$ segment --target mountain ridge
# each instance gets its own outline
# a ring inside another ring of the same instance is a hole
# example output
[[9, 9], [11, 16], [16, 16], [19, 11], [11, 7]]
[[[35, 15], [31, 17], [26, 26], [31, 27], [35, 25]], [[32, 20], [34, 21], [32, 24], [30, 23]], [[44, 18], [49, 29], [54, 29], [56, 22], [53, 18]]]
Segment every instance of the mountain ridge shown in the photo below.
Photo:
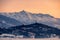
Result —
[[20, 22], [25, 25], [36, 23], [36, 22], [39, 23], [45, 24], [51, 26], [55, 27], [60, 29], [60, 19], [56, 18], [55, 18], [52, 16], [48, 14], [44, 14], [40, 13], [41, 14], [35, 14], [28, 12], [24, 10], [23, 10], [19, 12], [9, 13], [2, 13], [4, 12], [0, 13], [0, 15], [1, 15], [14, 19]]

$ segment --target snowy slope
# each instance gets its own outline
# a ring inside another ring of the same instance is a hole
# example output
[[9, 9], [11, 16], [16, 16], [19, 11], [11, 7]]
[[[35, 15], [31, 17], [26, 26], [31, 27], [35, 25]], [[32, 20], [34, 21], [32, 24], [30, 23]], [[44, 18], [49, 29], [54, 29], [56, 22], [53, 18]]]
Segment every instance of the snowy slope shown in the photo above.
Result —
[[35, 22], [44, 24], [55, 27], [60, 29], [60, 19], [56, 18], [55, 18], [52, 16], [48, 14], [44, 14], [40, 13], [39, 14], [35, 14], [28, 12], [27, 12], [23, 10], [24, 11], [10, 13], [5, 13], [1, 12], [0, 15], [2, 15], [8, 17], [9, 17], [18, 21], [22, 24], [26, 25], [35, 23], [37, 23]]
[[3, 16], [4, 15], [0, 15], [0, 27], [3, 28], [7, 28], [13, 26], [21, 25], [21, 22], [18, 21], [9, 17]]

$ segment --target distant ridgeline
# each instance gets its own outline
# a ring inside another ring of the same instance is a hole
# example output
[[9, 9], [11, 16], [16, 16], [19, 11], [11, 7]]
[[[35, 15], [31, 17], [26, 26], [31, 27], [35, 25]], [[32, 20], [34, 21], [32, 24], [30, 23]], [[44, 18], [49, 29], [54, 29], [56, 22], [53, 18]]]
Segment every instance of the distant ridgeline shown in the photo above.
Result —
[[36, 13], [32, 13], [22, 10], [24, 11], [10, 13], [2, 12], [0, 12], [0, 28], [2, 26], [3, 29], [4, 27], [7, 28], [13, 26], [24, 25], [22, 24], [27, 25], [32, 24], [38, 22], [36, 23], [41, 23], [47, 25], [58, 28], [59, 30], [60, 28], [60, 18], [55, 18], [52, 16], [48, 14]]
[[0, 32], [1, 36], [3, 34], [12, 34], [16, 36], [20, 36], [23, 35], [23, 38], [34, 38], [32, 37], [37, 38], [49, 38], [56, 37], [60, 37], [60, 29], [59, 29], [49, 26], [43, 24], [35, 23], [33, 24], [27, 25], [23, 25], [11, 27], [7, 28], [9, 29], [0, 28]]

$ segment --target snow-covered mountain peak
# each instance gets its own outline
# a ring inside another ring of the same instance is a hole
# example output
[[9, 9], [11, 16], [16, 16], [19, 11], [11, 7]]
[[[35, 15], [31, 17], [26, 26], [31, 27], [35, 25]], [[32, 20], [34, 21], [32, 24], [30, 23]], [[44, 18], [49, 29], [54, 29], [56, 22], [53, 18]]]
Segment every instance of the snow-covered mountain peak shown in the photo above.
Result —
[[[0, 15], [6, 16], [6, 18], [7, 20], [4, 21], [7, 21], [8, 20], [7, 17], [9, 17], [10, 19], [12, 18], [13, 19], [17, 21], [14, 21], [14, 23], [17, 22], [17, 24], [20, 23], [25, 25], [32, 24], [37, 22], [37, 23], [42, 23], [42, 24], [45, 24], [50, 26], [57, 27], [57, 28], [60, 28], [60, 20], [56, 18], [54, 18], [54, 17], [48, 14], [36, 13], [35, 15], [34, 13], [31, 13], [24, 10], [23, 10], [19, 12], [6, 13], [6, 12], [5, 13], [0, 13]], [[11, 22], [11, 20], [9, 20]], [[1, 17], [0, 17], [1, 18]], [[1, 19], [0, 19], [1, 20]], [[17, 22], [18, 21], [18, 22]]]

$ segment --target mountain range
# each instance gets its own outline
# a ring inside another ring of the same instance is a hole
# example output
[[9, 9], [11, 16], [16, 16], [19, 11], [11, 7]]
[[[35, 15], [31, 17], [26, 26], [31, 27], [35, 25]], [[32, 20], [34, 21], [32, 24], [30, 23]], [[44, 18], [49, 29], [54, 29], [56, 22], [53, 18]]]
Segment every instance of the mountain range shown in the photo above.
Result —
[[[12, 12], [12, 13], [0, 12], [0, 35], [2, 35], [2, 34], [12, 34], [12, 35], [19, 36], [23, 35], [23, 38], [31, 38], [31, 37], [34, 37], [34, 38], [50, 38], [50, 37], [57, 37], [58, 36], [60, 38], [60, 18], [56, 18], [48, 14], [42, 14], [42, 13], [38, 13], [37, 15], [36, 13], [31, 13], [31, 12], [28, 12], [23, 10], [23, 11], [20, 11], [20, 12]], [[4, 37], [8, 37], [8, 36], [4, 36]], [[9, 36], [9, 37], [11, 37]], [[0, 36], [1, 37], [1, 36]]]
[[60, 29], [60, 19], [59, 18], [55, 18], [52, 16], [48, 14], [37, 13], [39, 14], [28, 12], [23, 10], [19, 12], [5, 13], [7, 12], [0, 12], [0, 27], [5, 28], [7, 28], [13, 26], [26, 25], [27, 25], [35, 23], [40, 23], [50, 26]]

